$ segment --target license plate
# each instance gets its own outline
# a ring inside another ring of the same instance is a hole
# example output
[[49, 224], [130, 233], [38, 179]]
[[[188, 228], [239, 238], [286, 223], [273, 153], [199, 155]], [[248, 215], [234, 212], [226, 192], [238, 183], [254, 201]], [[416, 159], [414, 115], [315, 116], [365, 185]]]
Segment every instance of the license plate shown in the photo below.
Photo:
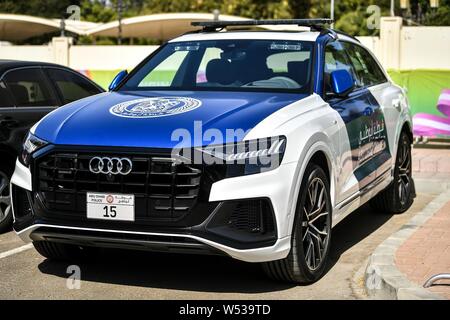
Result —
[[87, 193], [87, 218], [92, 219], [96, 219], [120, 221], [134, 221], [134, 195], [124, 194], [115, 194], [93, 193]]

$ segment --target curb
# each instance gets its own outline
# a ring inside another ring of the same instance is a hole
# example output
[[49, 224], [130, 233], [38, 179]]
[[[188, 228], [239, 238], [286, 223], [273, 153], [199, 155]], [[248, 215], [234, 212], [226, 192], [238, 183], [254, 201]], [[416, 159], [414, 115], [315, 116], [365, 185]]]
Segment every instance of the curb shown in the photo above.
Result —
[[426, 299], [443, 300], [444, 298], [408, 280], [406, 276], [396, 267], [395, 260], [395, 254], [397, 250], [412, 234], [449, 201], [450, 197], [450, 191], [446, 190], [432, 200], [421, 212], [416, 215], [407, 223], [400, 228], [400, 230], [390, 236], [378, 246], [369, 258], [365, 272], [364, 279], [364, 285], [368, 296], [373, 299], [392, 299], [397, 300]]

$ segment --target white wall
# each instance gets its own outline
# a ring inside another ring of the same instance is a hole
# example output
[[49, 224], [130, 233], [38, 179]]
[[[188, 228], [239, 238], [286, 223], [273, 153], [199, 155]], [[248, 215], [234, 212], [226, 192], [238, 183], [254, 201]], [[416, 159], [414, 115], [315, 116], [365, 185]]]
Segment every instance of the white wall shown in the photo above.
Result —
[[54, 57], [53, 52], [53, 48], [48, 45], [24, 46], [0, 46], [0, 59], [24, 60], [31, 61], [53, 62]]
[[[401, 27], [401, 18], [395, 17], [382, 18], [380, 37], [358, 37], [358, 39], [378, 57], [385, 68], [390, 69], [412, 70], [417, 69], [443, 69], [450, 70], [450, 27]], [[12, 59], [63, 63], [67, 60], [70, 67], [77, 70], [108, 70], [131, 69], [156, 49], [158, 46], [73, 46], [67, 41], [67, 47], [57, 46], [55, 40], [53, 44], [40, 46], [0, 46], [0, 59]], [[64, 59], [64, 51], [68, 58]], [[58, 41], [59, 45], [65, 41]]]
[[70, 51], [69, 66], [76, 70], [106, 70], [127, 69], [131, 69], [134, 67], [146, 57], [159, 47], [157, 46], [71, 46]]
[[369, 49], [378, 57], [380, 56], [380, 38], [378, 37], [363, 36], [361, 37], [357, 37], [358, 40], [365, 46]]
[[406, 70], [415, 69], [450, 69], [450, 27], [403, 27], [401, 35], [400, 62], [400, 69]]

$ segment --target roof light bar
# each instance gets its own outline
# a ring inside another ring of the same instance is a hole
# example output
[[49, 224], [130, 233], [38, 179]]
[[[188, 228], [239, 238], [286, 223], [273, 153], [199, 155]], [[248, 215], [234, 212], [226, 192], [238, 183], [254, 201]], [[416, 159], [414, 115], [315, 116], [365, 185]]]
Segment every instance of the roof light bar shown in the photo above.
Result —
[[309, 27], [320, 30], [325, 25], [329, 25], [333, 23], [333, 19], [326, 19], [322, 18], [320, 19], [290, 19], [268, 20], [253, 20], [231, 21], [199, 21], [190, 23], [192, 26], [196, 26], [203, 27], [204, 30], [212, 30], [224, 28], [230, 26], [248, 26], [271, 25], [296, 25], [300, 26]]

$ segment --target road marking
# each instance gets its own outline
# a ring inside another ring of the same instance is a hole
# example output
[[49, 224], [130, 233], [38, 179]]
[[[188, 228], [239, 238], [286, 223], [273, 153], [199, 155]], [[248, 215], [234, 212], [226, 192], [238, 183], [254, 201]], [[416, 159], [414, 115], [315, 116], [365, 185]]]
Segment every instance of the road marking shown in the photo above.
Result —
[[0, 259], [16, 254], [27, 250], [33, 248], [33, 244], [32, 243], [28, 243], [30, 244], [27, 244], [17, 248], [4, 252], [0, 253]]

